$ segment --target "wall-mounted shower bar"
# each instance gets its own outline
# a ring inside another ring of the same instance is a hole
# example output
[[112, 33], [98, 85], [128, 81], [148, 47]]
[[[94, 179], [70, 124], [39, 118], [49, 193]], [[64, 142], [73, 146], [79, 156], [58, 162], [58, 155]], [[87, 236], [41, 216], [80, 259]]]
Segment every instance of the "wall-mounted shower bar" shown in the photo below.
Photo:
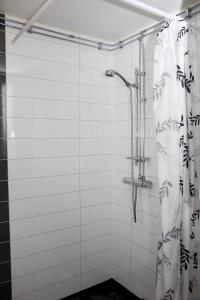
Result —
[[[118, 42], [114, 43], [107, 43], [74, 35], [61, 32], [54, 30], [49, 29], [39, 26], [34, 25], [27, 31], [31, 34], [34, 34], [48, 37], [80, 45], [87, 46], [101, 50], [109, 51], [113, 51], [117, 49], [122, 48], [140, 39], [141, 35], [145, 37], [151, 34], [158, 32], [165, 20], [162, 21], [152, 26], [142, 30]], [[200, 13], [200, 2], [189, 9], [183, 11], [176, 16], [191, 17]], [[25, 24], [25, 23], [17, 21], [13, 19], [5, 17], [5, 21], [6, 27], [21, 30]], [[4, 20], [1, 16], [0, 19], [0, 24], [2, 24]]]

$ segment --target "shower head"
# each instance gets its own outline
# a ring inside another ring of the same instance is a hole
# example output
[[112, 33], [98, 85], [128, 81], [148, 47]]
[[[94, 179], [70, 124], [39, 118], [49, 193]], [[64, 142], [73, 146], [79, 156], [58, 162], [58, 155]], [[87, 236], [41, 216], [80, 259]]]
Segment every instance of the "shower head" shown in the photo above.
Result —
[[110, 77], [114, 77], [114, 75], [116, 75], [121, 78], [121, 79], [125, 84], [128, 88], [129, 87], [134, 86], [128, 82], [120, 73], [112, 69], [109, 69], [105, 71], [105, 76]]
[[105, 72], [105, 76], [110, 77], [114, 77], [115, 73], [115, 71], [110, 69], [111, 70], [106, 70]]

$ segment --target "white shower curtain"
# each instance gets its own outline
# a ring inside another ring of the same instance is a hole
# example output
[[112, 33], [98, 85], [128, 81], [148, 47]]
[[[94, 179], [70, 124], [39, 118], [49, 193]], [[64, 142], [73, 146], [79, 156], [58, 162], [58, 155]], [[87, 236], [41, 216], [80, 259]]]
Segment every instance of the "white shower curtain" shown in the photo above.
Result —
[[159, 178], [159, 191], [161, 206], [161, 224], [162, 234], [158, 246], [157, 266], [156, 299], [161, 300], [183, 300], [194, 299], [193, 296], [198, 284], [198, 274], [199, 228], [200, 211], [199, 200], [200, 165], [200, 120], [199, 91], [196, 42], [195, 37], [195, 31], [193, 26], [189, 26], [187, 22], [182, 19], [174, 18], [167, 21], [157, 36], [157, 41], [155, 50], [154, 73], [154, 85], [153, 90], [156, 127], [156, 138]]

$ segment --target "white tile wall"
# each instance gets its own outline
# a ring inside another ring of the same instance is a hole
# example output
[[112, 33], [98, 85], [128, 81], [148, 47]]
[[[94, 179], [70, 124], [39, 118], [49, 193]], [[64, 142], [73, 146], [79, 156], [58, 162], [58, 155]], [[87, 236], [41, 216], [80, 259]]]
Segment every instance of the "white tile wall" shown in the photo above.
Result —
[[25, 300], [59, 299], [112, 277], [112, 204], [112, 81], [108, 81], [104, 74], [104, 70], [113, 66], [112, 55], [110, 54], [49, 39], [25, 34], [15, 46], [9, 44], [16, 32], [7, 30], [6, 34], [7, 44], [7, 84], [8, 158], [10, 213], [11, 251], [13, 288], [13, 299]]
[[130, 154], [130, 114], [129, 91], [117, 78], [109, 79], [104, 76], [105, 69], [114, 68], [123, 73], [130, 81], [134, 81], [134, 70], [138, 63], [138, 44], [134, 43], [111, 54], [50, 39], [25, 34], [13, 47], [10, 42], [15, 33], [7, 30], [7, 57], [8, 151], [11, 247], [13, 289], [13, 299], [23, 300], [58, 299], [113, 277], [138, 296], [150, 300], [154, 299], [155, 260], [158, 230], [160, 226], [155, 144], [155, 140], [152, 103], [152, 77], [154, 38], [145, 39], [146, 83], [146, 155], [152, 159], [145, 166], [146, 175], [153, 183], [152, 189], [138, 191], [138, 224], [133, 224], [131, 197], [131, 189], [122, 183], [121, 178], [130, 174], [130, 162], [124, 158]]

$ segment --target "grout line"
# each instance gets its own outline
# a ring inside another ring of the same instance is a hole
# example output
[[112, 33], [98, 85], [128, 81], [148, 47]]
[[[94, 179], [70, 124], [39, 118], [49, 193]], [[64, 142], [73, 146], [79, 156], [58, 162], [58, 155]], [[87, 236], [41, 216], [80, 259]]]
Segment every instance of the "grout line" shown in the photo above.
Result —
[[[28, 60], [32, 60], [41, 61], [54, 64], [59, 64], [63, 66], [63, 65], [73, 67], [80, 69], [88, 69], [103, 72], [105, 68], [101, 67], [103, 68], [98, 67], [94, 67], [90, 65], [85, 65], [80, 63], [80, 59], [79, 57], [77, 63], [71, 63], [63, 60], [63, 61], [56, 60], [52, 59], [49, 58], [49, 59], [41, 57], [36, 57], [27, 55], [17, 54], [13, 53], [15, 52], [0, 52], [1, 57], [2, 56], [11, 57], [15, 57], [24, 58]], [[153, 60], [152, 58], [151, 60]]]
[[[34, 256], [48, 252], [54, 251], [63, 248], [65, 248], [81, 244], [81, 242], [82, 241], [76, 242], [75, 242], [58, 246], [59, 247], [49, 248], [45, 250], [36, 252], [19, 257], [12, 258], [11, 261], [17, 261], [26, 258]], [[82, 242], [88, 242], [106, 237], [111, 235], [111, 233], [108, 234], [102, 235], [101, 235], [94, 238], [83, 240]], [[101, 251], [96, 252], [89, 255], [87, 255], [83, 256], [84, 258], [92, 255], [95, 254], [103, 252], [105, 250], [101, 250]]]
[[[40, 198], [52, 196], [61, 195], [68, 194], [77, 193], [78, 191], [79, 190], [75, 190], [73, 191], [63, 192], [63, 193], [47, 194], [39, 195], [26, 197], [16, 198], [10, 199], [10, 201], [18, 201], [27, 199], [31, 199]], [[111, 188], [110, 184], [109, 186], [104, 186], [92, 188], [86, 189], [81, 189], [81, 192], [90, 191], [98, 190], [100, 189]]]
[[[83, 209], [85, 209], [93, 207], [97, 207], [102, 206], [109, 205], [112, 203], [110, 202], [103, 202], [105, 203], [98, 204], [87, 206], [81, 206], [76, 208], [66, 209], [65, 209], [61, 211], [56, 211], [48, 213], [45, 213], [37, 215], [25, 217], [18, 218], [12, 219], [10, 217], [10, 221], [13, 222], [19, 221], [23, 220], [32, 219], [39, 217], [58, 214], [69, 212], [75, 211]], [[4, 221], [4, 222], [0, 222], [0, 224], [6, 222], [7, 222], [9, 221]], [[77, 226], [79, 226], [78, 224]]]
[[[40, 176], [26, 177], [17, 178], [11, 177], [9, 180], [10, 181], [14, 181], [27, 180], [48, 178], [57, 177], [74, 176], [79, 175], [79, 171], [78, 173], [71, 173], [61, 174], [45, 175]], [[82, 171], [81, 170], [80, 175], [97, 174], [106, 173], [111, 173], [112, 171], [110, 168], [109, 170], [105, 170], [91, 171]], [[7, 182], [8, 180], [0, 180], [0, 182]]]
[[[153, 236], [157, 238], [158, 236], [159, 235], [145, 230], [140, 227], [136, 226], [138, 227], [135, 227], [135, 229], [143, 232], [149, 234], [147, 235]], [[115, 217], [114, 220], [115, 220], [121, 223], [122, 224], [129, 225], [131, 228], [131, 223], [127, 223]], [[134, 228], [134, 225], [133, 226]]]
[[[0, 161], [6, 161], [23, 160], [32, 160], [47, 159], [51, 159], [68, 158], [78, 158], [79, 156], [77, 153], [75, 156], [75, 154], [73, 155], [67, 155], [51, 156], [44, 156], [28, 157], [12, 158], [4, 159], [0, 159]], [[85, 154], [79, 155], [83, 158], [92, 157], [97, 157], [97, 158], [101, 157], [106, 158], [111, 158], [109, 157], [113, 155], [109, 153], [107, 154], [103, 154], [99, 153], [101, 154]]]
[[[121, 256], [125, 256], [127, 259], [131, 259], [132, 262], [134, 262], [134, 261], [138, 264], [142, 266], [146, 269], [150, 271], [155, 274], [157, 273], [150, 268], [146, 266], [140, 262], [136, 259], [135, 258], [131, 258], [127, 255], [121, 252], [120, 250], [114, 249], [114, 252], [116, 252], [120, 254]], [[134, 276], [130, 273], [132, 272], [128, 273], [131, 275], [129, 276]]]
[[10, 240], [12, 241], [10, 242], [23, 239], [27, 239], [31, 237], [34, 237], [49, 234], [47, 233], [52, 233], [60, 231], [67, 229], [71, 229], [77, 227], [88, 225], [95, 224], [101, 222], [110, 220], [110, 218], [104, 218], [106, 219], [101, 219], [94, 221], [90, 222], [82, 223], [78, 225], [71, 226], [59, 228], [60, 229], [56, 229], [49, 231], [47, 231], [36, 234], [29, 235], [16, 238]]
[[[62, 141], [71, 140], [78, 140], [78, 137], [30, 137], [32, 138], [28, 137], [20, 137], [16, 138], [8, 137], [7, 140], [13, 140], [11, 141], [20, 140], [27, 140], [25, 141], [30, 140], [64, 140]], [[80, 140], [110, 140], [111, 138], [112, 137], [96, 136], [94, 137], [80, 137]], [[5, 140], [4, 138], [0, 138], [0, 140]]]
[[[79, 101], [78, 99], [71, 100], [67, 100], [54, 98], [44, 98], [40, 97], [22, 96], [17, 96], [7, 95], [8, 100], [11, 101], [24, 101], [28, 102], [32, 101], [41, 102], [45, 101], [56, 102], [64, 102], [65, 104], [72, 103], [78, 105]], [[83, 104], [87, 104], [101, 106], [111, 106], [114, 104], [110, 103], [95, 102], [94, 103], [95, 99], [91, 99], [91, 101], [85, 101], [80, 99], [80, 105]], [[1, 96], [2, 96], [1, 92], [0, 95]]]
[[103, 265], [95, 268], [89, 271], [79, 274], [78, 274], [66, 279], [58, 281], [52, 284], [48, 285], [45, 286], [38, 289], [35, 289], [31, 291], [25, 293], [14, 298], [14, 300], [16, 299], [16, 300], [26, 295], [34, 294], [35, 293], [46, 288], [51, 287], [55, 285], [59, 284], [63, 282], [72, 280], [74, 278], [75, 280], [75, 278], [79, 279], [80, 278], [81, 280], [81, 276], [86, 274], [94, 272], [96, 270], [102, 269], [106, 267], [111, 266], [111, 264], [105, 264], [107, 265]]
[[[137, 209], [138, 212], [143, 213], [151, 217], [158, 219], [159, 216], [158, 215], [154, 215], [151, 213], [145, 211], [141, 209]], [[132, 208], [131, 204], [130, 206], [126, 205], [124, 205], [118, 202], [119, 201], [114, 201], [114, 205], [117, 205], [124, 208], [131, 209], [132, 209]], [[137, 226], [136, 224], [135, 226]]]
[[150, 287], [145, 283], [135, 276], [130, 274], [125, 270], [119, 266], [119, 265], [115, 263], [114, 266], [115, 267], [116, 267], [121, 271], [126, 274], [126, 276], [136, 279], [136, 280], [149, 289], [153, 291], [155, 290], [151, 288], [153, 287]]
[[25, 120], [40, 120], [57, 121], [62, 121], [83, 122], [91, 122], [108, 123], [112, 123], [112, 121], [110, 120], [91, 119], [80, 119], [76, 118], [72, 119], [68, 118], [57, 118], [41, 117], [33, 117], [15, 116], [11, 116], [4, 118], [0, 117], [0, 119], [5, 119], [10, 120], [8, 119]]
[[[66, 264], [79, 260], [81, 261], [81, 256], [76, 258], [75, 258], [68, 261], [65, 261], [59, 264], [58, 264], [51, 266], [32, 272], [18, 276], [14, 277], [13, 275], [13, 280], [15, 280], [19, 278], [21, 278], [34, 274], [50, 269], [60, 266], [63, 266], [61, 265]], [[88, 259], [86, 258], [99, 254], [103, 252], [107, 252], [111, 250], [112, 249], [108, 248], [107, 249], [93, 253], [86, 256], [83, 256], [84, 259]], [[51, 250], [47, 251], [43, 252], [45, 253], [46, 252], [50, 252]], [[63, 248], [65, 247], [61, 247], [59, 248]]]
[[[16, 77], [21, 79], [22, 78], [34, 80], [38, 80], [42, 81], [53, 82], [62, 83], [67, 85], [71, 84], [72, 85], [78, 85], [78, 81], [64, 81], [51, 79], [45, 78], [34, 77], [30, 76], [26, 76], [8, 73], [7, 75], [7, 79], [9, 77]], [[113, 88], [109, 86], [105, 86], [96, 84], [82, 83], [80, 83], [80, 87], [81, 86], [95, 87], [100, 88], [110, 90]], [[0, 76], [5, 76], [5, 74], [1, 72], [0, 71]]]

